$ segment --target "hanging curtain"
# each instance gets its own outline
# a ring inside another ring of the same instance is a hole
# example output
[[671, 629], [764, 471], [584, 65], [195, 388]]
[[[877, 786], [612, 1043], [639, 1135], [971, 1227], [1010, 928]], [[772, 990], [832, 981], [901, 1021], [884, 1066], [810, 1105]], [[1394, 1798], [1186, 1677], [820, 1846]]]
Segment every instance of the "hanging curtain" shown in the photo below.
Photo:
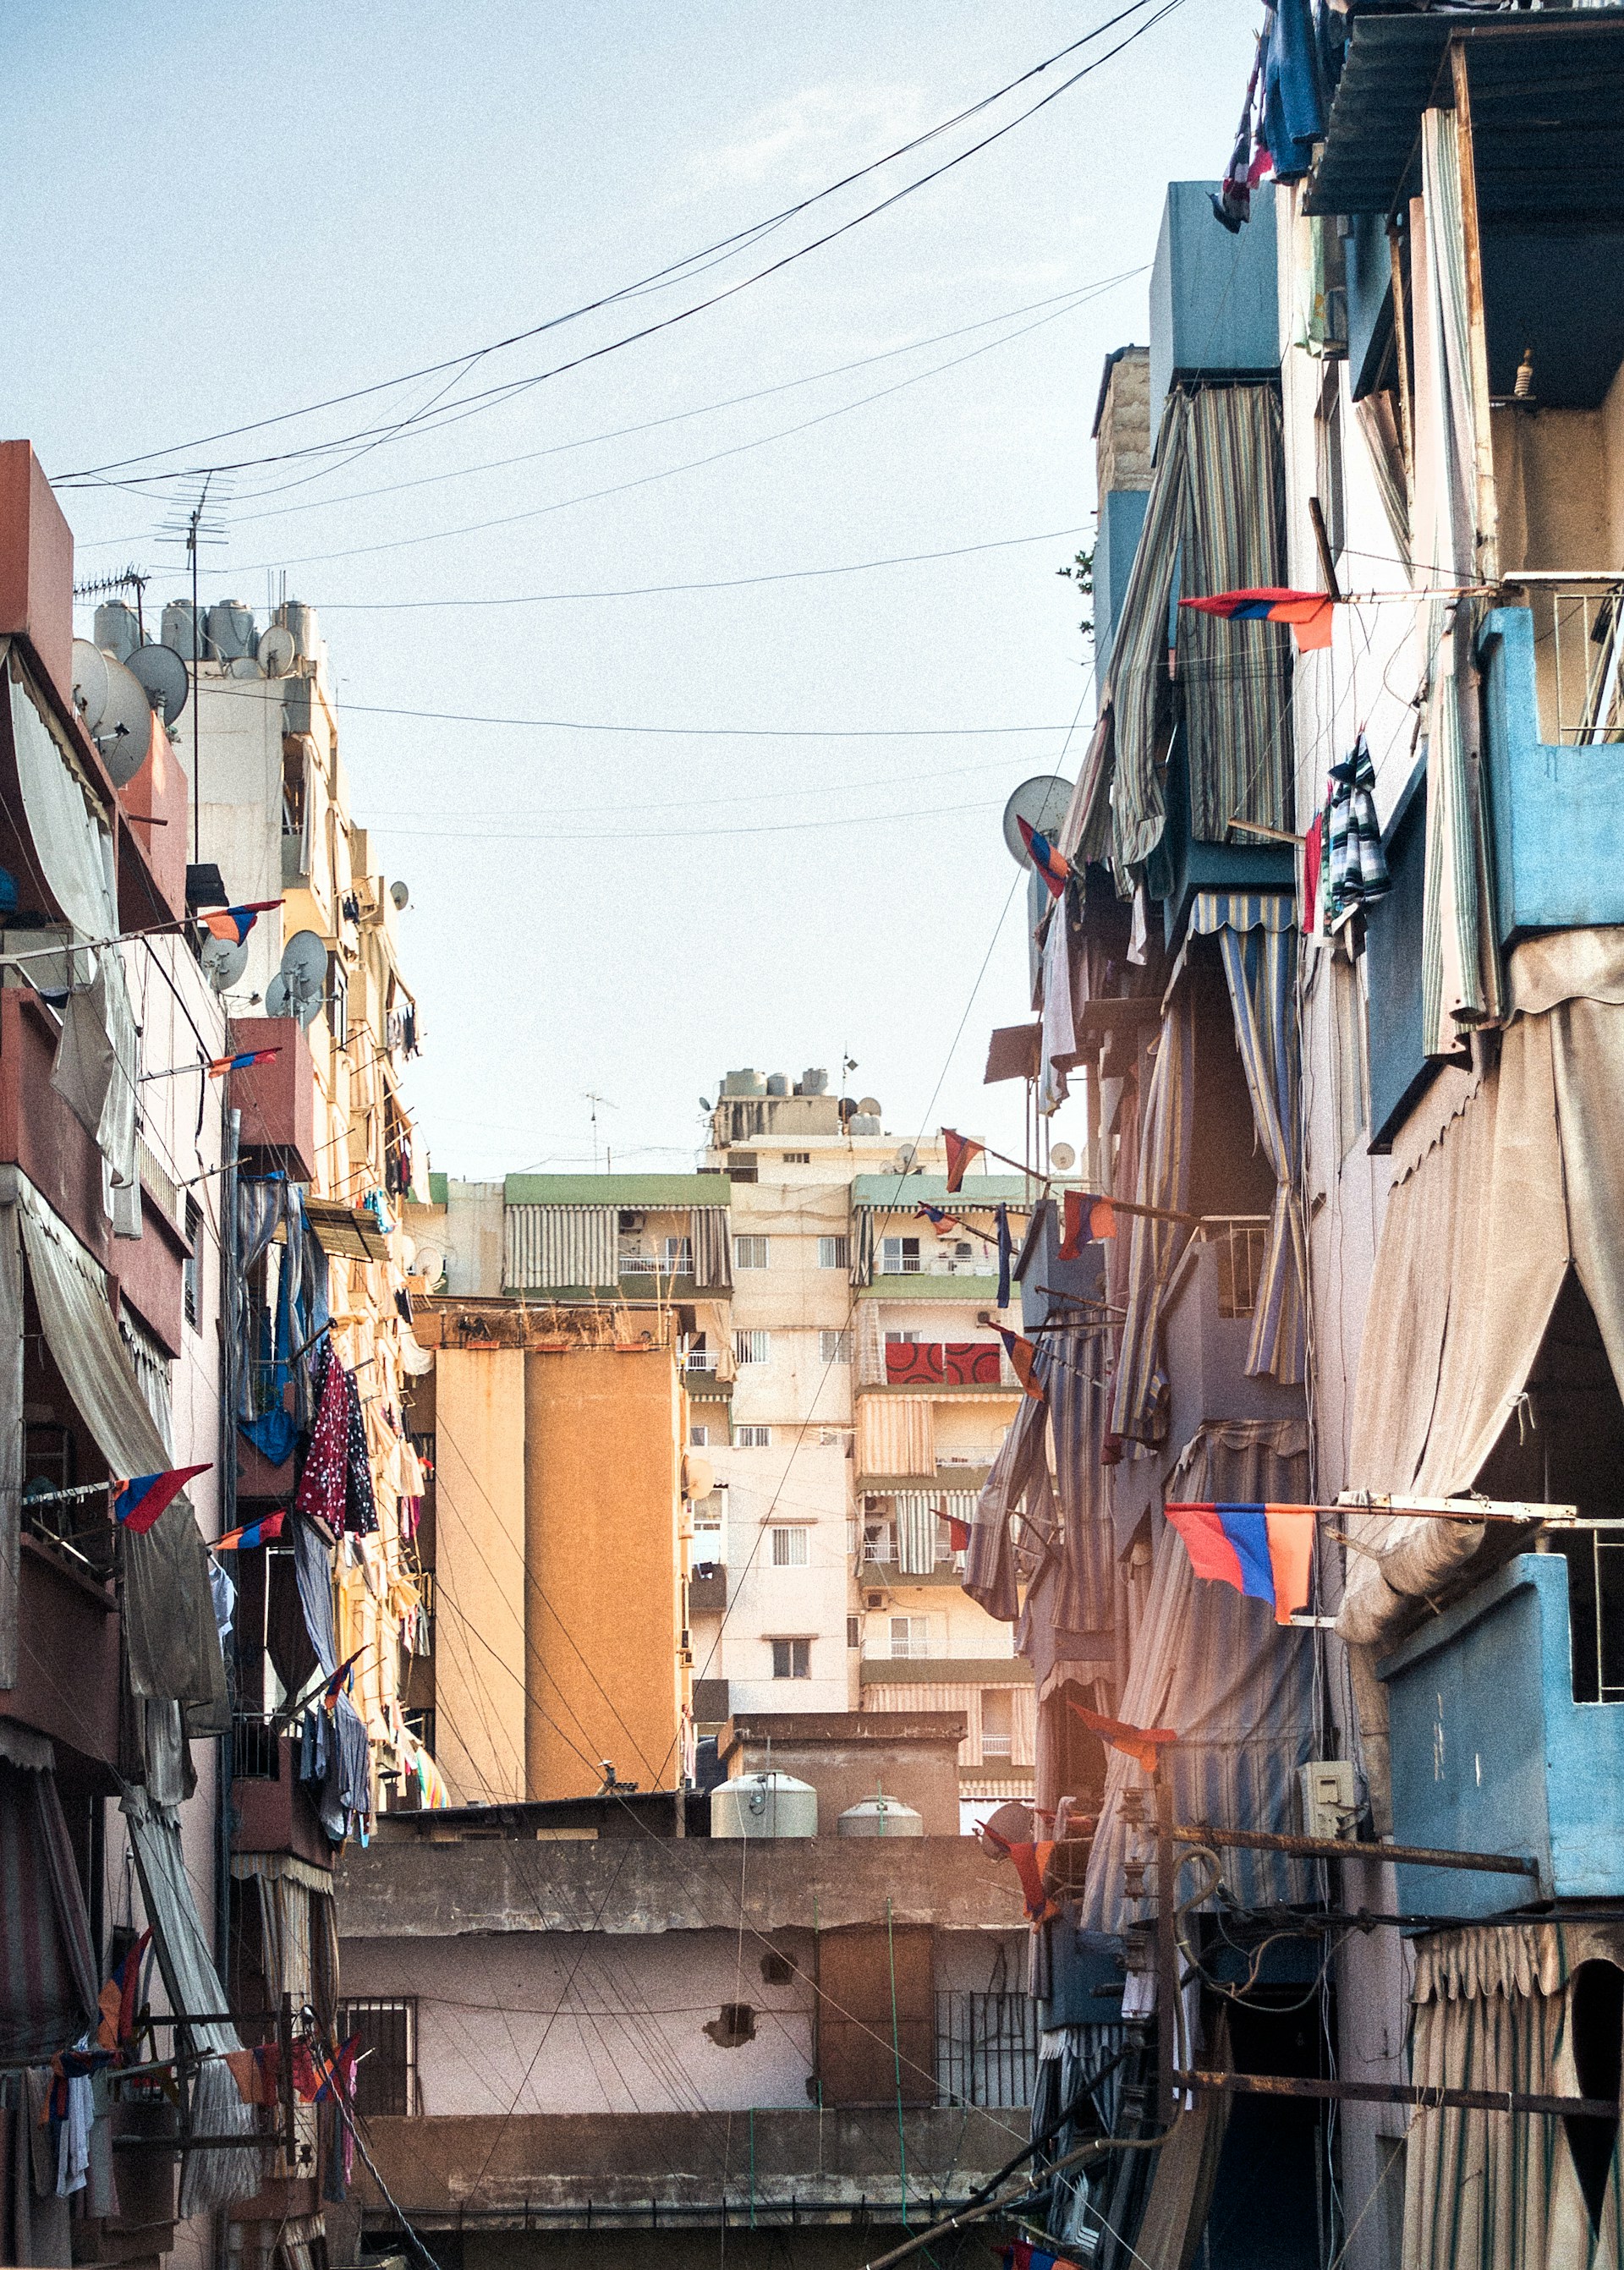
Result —
[[932, 1574], [936, 1563], [937, 1521], [936, 1501], [931, 1493], [913, 1491], [898, 1493], [894, 1497], [900, 1572], [904, 1576]]
[[[174, 2010], [179, 2014], [219, 2014], [227, 2006], [185, 1867], [177, 1813], [171, 1807], [150, 1804], [144, 1791], [130, 1791], [122, 1799], [159, 1968]], [[234, 2026], [193, 2020], [189, 2029], [195, 2048], [215, 2052], [197, 2067], [192, 2110], [199, 2132], [211, 2136], [251, 2135], [256, 2128], [255, 2109], [243, 2102], [224, 2056], [242, 2047]], [[265, 2177], [266, 2155], [241, 2146], [188, 2154], [183, 2167], [179, 2211], [182, 2218], [256, 2194]]]
[[1020, 1615], [1017, 1563], [1010, 1522], [1043, 1454], [1045, 1406], [1036, 1398], [1023, 1394], [1017, 1414], [1008, 1428], [976, 1502], [961, 1584], [965, 1593], [997, 1620], [1014, 1623]]
[[731, 1249], [726, 1209], [718, 1207], [692, 1208], [688, 1216], [695, 1290], [717, 1292], [731, 1289], [733, 1283]]
[[610, 1206], [522, 1205], [507, 1206], [504, 1214], [504, 1289], [524, 1291], [562, 1289], [612, 1289], [618, 1284], [618, 1209]]
[[[1429, 1055], [1456, 1056], [1472, 1027], [1499, 1020], [1502, 990], [1481, 776], [1476, 680], [1471, 656], [1469, 610], [1464, 602], [1434, 597], [1423, 605], [1427, 677], [1427, 832], [1422, 977], [1424, 1041]], [[1416, 413], [1422, 527], [1433, 549], [1423, 554], [1441, 585], [1478, 581], [1479, 542], [1492, 555], [1494, 531], [1479, 526], [1478, 405], [1474, 404], [1457, 133], [1455, 112], [1429, 109], [1422, 116], [1423, 249], [1418, 300]]]
[[1113, 1624], [1116, 1593], [1116, 1551], [1101, 1457], [1107, 1397], [1104, 1383], [1109, 1358], [1107, 1335], [1098, 1329], [1073, 1326], [1043, 1334], [1034, 1373], [1045, 1388], [1061, 1522], [1061, 1584], [1053, 1607], [1056, 1625], [1076, 1634], [1109, 1631]]
[[[1101, 716], [1109, 719], [1109, 772], [1102, 762], [1094, 775], [1094, 809], [1081, 814], [1081, 849], [1086, 854], [1106, 822], [1112, 827], [1110, 849], [1120, 879], [1129, 868], [1142, 865], [1161, 840], [1165, 817], [1164, 760], [1170, 726], [1168, 680], [1172, 603], [1185, 523], [1185, 474], [1190, 404], [1188, 396], [1175, 390], [1167, 399], [1158, 441], [1156, 466], [1140, 538], [1135, 552], [1101, 696]], [[1109, 813], [1101, 812], [1101, 799], [1109, 790]]]
[[871, 1284], [874, 1271], [875, 1244], [874, 1209], [871, 1206], [860, 1205], [853, 1208], [853, 1242], [849, 1281], [854, 1287], [861, 1289]]
[[[143, 1397], [108, 1302], [105, 1274], [36, 1191], [19, 1176], [19, 1207], [29, 1273], [48, 1346], [70, 1398], [112, 1473], [127, 1477], [166, 1471], [171, 1462], [160, 1432]], [[226, 1732], [229, 1720], [224, 1665], [208, 1576], [208, 1556], [188, 1497], [182, 1491], [145, 1534], [123, 1533], [119, 1539], [123, 1577], [122, 1624], [131, 1688], [137, 1696], [186, 1702], [189, 1731], [197, 1735]]]
[[13, 2067], [42, 2062], [72, 2044], [96, 2019], [98, 1984], [86, 1910], [60, 1800], [51, 1746], [44, 1738], [8, 1725], [0, 1754], [0, 2066]]
[[[1194, 1576], [1183, 1541], [1170, 1526], [1158, 1524], [1148, 1606], [1132, 1647], [1117, 1716], [1136, 1726], [1175, 1728], [1179, 1741], [1170, 1753], [1176, 1817], [1220, 1826], [1290, 1832], [1295, 1768], [1313, 1755], [1315, 1649], [1312, 1633], [1278, 1626], [1269, 1605]], [[1207, 1425], [1183, 1450], [1165, 1487], [1169, 1500], [1236, 1502], [1302, 1502], [1309, 1495], [1306, 1423], [1252, 1421]], [[1149, 1791], [1149, 1777], [1123, 1754], [1109, 1751], [1104, 1797], [1080, 1905], [1079, 1923], [1086, 1929], [1119, 1932], [1135, 1918], [1123, 1889], [1125, 1861], [1146, 1856], [1141, 1842], [1154, 1830], [1130, 1829], [1122, 1807], [1128, 1789]], [[1301, 1901], [1315, 1895], [1310, 1866], [1272, 1853], [1236, 1851], [1224, 1854], [1225, 1882], [1242, 1907]], [[1146, 1821], [1154, 1821], [1147, 1795]]]
[[1234, 1014], [1237, 1046], [1247, 1083], [1259, 1147], [1276, 1178], [1276, 1193], [1259, 1283], [1246, 1370], [1250, 1376], [1272, 1376], [1286, 1385], [1302, 1383], [1305, 1361], [1305, 1239], [1300, 1199], [1301, 1143], [1298, 1103], [1298, 1024], [1295, 998], [1296, 940], [1294, 902], [1290, 894], [1200, 894], [1191, 911], [1190, 933], [1218, 936]]
[[[1136, 1214], [1116, 1243], [1128, 1248], [1125, 1304], [1109, 1415], [1111, 1434], [1153, 1442], [1164, 1429], [1164, 1388], [1158, 1373], [1161, 1302], [1176, 1262], [1189, 1242], [1189, 1228], [1182, 1223]], [[1144, 1205], [1178, 1212], [1185, 1207], [1192, 1131], [1194, 1019], [1190, 988], [1181, 988], [1161, 1027], [1141, 1120], [1137, 1180], [1130, 1194]]]
[[860, 1475], [932, 1478], [936, 1468], [933, 1406], [928, 1398], [902, 1396], [863, 1398], [857, 1407], [856, 1455]]

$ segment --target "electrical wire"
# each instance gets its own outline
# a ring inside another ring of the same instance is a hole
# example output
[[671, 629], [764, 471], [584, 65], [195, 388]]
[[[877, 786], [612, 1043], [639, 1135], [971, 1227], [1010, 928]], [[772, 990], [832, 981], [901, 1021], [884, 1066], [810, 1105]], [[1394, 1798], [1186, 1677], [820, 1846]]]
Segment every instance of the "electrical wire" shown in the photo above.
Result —
[[[465, 372], [487, 357], [649, 288], [679, 280], [695, 263], [753, 241], [854, 182], [966, 121], [1143, 11], [1150, 0], [1131, 0], [1128, 7], [964, 111], [775, 215], [675, 263], [560, 315], [486, 345], [391, 379], [330, 397], [315, 404], [218, 431], [196, 440], [64, 474], [52, 483], [59, 488], [85, 485], [101, 477], [281, 424], [450, 371]], [[1183, 0], [1167, 0], [1106, 55], [1084, 66], [1016, 117], [953, 158], [819, 237], [706, 300], [552, 368], [493, 390], [503, 399], [683, 321], [736, 294], [842, 236], [1003, 137], [1166, 19]], [[366, 432], [263, 457], [169, 470], [164, 478], [180, 479], [330, 453], [371, 435]]]
[[979, 738], [1053, 733], [1065, 729], [1054, 723], [859, 728], [833, 728], [622, 724], [608, 722], [447, 712], [345, 701], [345, 715], [362, 714], [489, 726], [589, 733], [690, 738], [769, 739], [852, 739]]

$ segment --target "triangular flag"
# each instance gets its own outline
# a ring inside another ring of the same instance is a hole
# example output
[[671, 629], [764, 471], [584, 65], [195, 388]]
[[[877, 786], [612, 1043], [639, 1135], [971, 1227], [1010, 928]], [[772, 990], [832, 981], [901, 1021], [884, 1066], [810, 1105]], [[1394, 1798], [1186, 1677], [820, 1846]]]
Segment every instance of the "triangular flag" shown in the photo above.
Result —
[[962, 1136], [956, 1130], [943, 1128], [943, 1139], [946, 1153], [946, 1191], [950, 1195], [959, 1191], [966, 1170], [975, 1159], [983, 1154], [984, 1146], [982, 1143]]
[[111, 1485], [115, 1493], [115, 1511], [117, 1521], [132, 1534], [144, 1534], [151, 1530], [187, 1481], [210, 1470], [211, 1461], [186, 1467], [116, 1481]]
[[1043, 1386], [1034, 1378], [1034, 1366], [1037, 1351], [1032, 1341], [999, 1325], [997, 1331], [1012, 1368], [1025, 1391], [1037, 1399], [1042, 1399], [1045, 1392]]
[[1088, 1729], [1101, 1738], [1109, 1746], [1134, 1760], [1146, 1773], [1153, 1775], [1159, 1768], [1161, 1747], [1179, 1740], [1175, 1731], [1168, 1728], [1146, 1729], [1096, 1713], [1068, 1696], [1069, 1707]]

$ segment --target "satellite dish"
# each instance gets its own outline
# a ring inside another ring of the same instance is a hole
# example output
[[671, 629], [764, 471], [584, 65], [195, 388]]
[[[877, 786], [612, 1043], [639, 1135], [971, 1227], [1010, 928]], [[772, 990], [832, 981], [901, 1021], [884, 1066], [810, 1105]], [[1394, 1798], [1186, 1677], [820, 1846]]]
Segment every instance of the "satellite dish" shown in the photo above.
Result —
[[271, 979], [266, 988], [264, 998], [264, 1009], [269, 1017], [280, 1017], [293, 1014], [294, 1005], [285, 981], [278, 973]]
[[227, 664], [227, 673], [233, 679], [260, 679], [267, 674], [256, 657], [251, 655], [240, 655], [232, 658]]
[[320, 934], [308, 928], [293, 934], [285, 944], [278, 969], [291, 993], [300, 996], [313, 992], [319, 997], [325, 988], [329, 962], [329, 949]]
[[246, 968], [249, 950], [247, 939], [239, 942], [211, 936], [204, 943], [200, 954], [200, 961], [208, 982], [216, 993], [224, 993], [237, 983]]
[[1050, 1164], [1058, 1173], [1064, 1174], [1070, 1172], [1076, 1163], [1076, 1154], [1072, 1146], [1065, 1142], [1052, 1145], [1049, 1156]]
[[415, 1266], [412, 1273], [422, 1277], [431, 1287], [439, 1282], [446, 1271], [447, 1257], [442, 1250], [429, 1243], [419, 1245], [415, 1257]]
[[281, 625], [273, 625], [262, 634], [257, 642], [256, 650], [258, 662], [267, 678], [277, 679], [288, 674], [297, 657], [297, 647], [292, 634]]
[[699, 1100], [700, 1108], [708, 1114], [713, 1113], [715, 1107], [711, 1101], [701, 1096]]
[[1028, 868], [1032, 865], [1016, 821], [1023, 818], [1033, 830], [1051, 835], [1058, 829], [1065, 815], [1073, 790], [1072, 784], [1060, 776], [1034, 776], [1018, 786], [1006, 801], [1002, 823], [1004, 840], [1017, 864]]
[[912, 1171], [917, 1159], [917, 1146], [913, 1141], [908, 1141], [900, 1146], [894, 1161], [894, 1166], [896, 1172], [904, 1176]]
[[73, 701], [88, 732], [93, 735], [106, 710], [109, 688], [106, 658], [100, 649], [88, 641], [74, 638], [71, 657]]
[[690, 1454], [685, 1456], [683, 1468], [684, 1494], [691, 1500], [700, 1500], [710, 1495], [716, 1487], [716, 1471], [710, 1460]]
[[403, 880], [397, 879], [389, 886], [390, 900], [397, 911], [404, 911], [410, 903], [410, 889]]
[[190, 685], [185, 662], [173, 649], [162, 643], [148, 642], [134, 649], [127, 666], [146, 693], [152, 708], [159, 711], [166, 724], [173, 723], [185, 708]]
[[115, 787], [126, 786], [146, 760], [150, 752], [152, 713], [145, 688], [127, 667], [113, 655], [102, 653], [108, 678], [108, 698], [93, 738]]
[[869, 1095], [859, 1100], [856, 1108], [858, 1114], [878, 1116], [881, 1115], [881, 1106], [879, 1101]]

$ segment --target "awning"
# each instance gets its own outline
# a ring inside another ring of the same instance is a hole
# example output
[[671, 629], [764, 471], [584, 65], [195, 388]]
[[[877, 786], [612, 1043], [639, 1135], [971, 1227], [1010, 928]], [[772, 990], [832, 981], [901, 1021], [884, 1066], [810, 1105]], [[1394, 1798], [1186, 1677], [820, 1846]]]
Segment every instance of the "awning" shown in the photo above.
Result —
[[556, 1204], [508, 1204], [504, 1210], [504, 1290], [608, 1289], [618, 1285], [619, 1211], [615, 1206]]
[[[1442, 1497], [1470, 1490], [1516, 1411], [1568, 1271], [1574, 1270], [1593, 1310], [1615, 1379], [1624, 1383], [1624, 1152], [1617, 1141], [1617, 1099], [1624, 1090], [1624, 1010], [1614, 998], [1624, 978], [1624, 930], [1535, 939], [1511, 956], [1512, 1020], [1501, 1038], [1499, 1060], [1390, 1192], [1363, 1329], [1347, 1473], [1350, 1490]], [[1482, 1527], [1405, 1516], [1353, 1516], [1347, 1526], [1362, 1548], [1351, 1557], [1338, 1629], [1351, 1644], [1390, 1646], [1482, 1547]]]
[[345, 1203], [309, 1197], [303, 1201], [306, 1218], [323, 1250], [330, 1256], [367, 1261], [388, 1260], [389, 1252], [389, 1240], [369, 1211], [352, 1208]]
[[983, 1084], [992, 1084], [1016, 1079], [1034, 1079], [1039, 1074], [1041, 1024], [1035, 1022], [1006, 1028], [997, 1028], [991, 1033]]

